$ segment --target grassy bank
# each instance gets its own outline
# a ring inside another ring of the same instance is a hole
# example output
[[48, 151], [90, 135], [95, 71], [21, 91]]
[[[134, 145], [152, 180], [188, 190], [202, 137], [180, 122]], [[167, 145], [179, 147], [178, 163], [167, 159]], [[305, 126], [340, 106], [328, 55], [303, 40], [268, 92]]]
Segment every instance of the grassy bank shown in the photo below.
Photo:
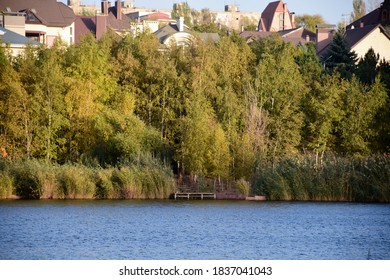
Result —
[[0, 162], [0, 198], [4, 199], [11, 198], [16, 196], [21, 198], [30, 199], [131, 199], [135, 198], [140, 199], [161, 199], [168, 198], [171, 193], [175, 191], [175, 184], [172, 173], [166, 168], [155, 162], [150, 162], [147, 164], [130, 164], [105, 169], [98, 167], [89, 167], [79, 164], [72, 164], [56, 165], [35, 160], [15, 161], [8, 161], [4, 160]]
[[[122, 164], [121, 166], [104, 168], [87, 166], [80, 164], [71, 164], [57, 165], [35, 160], [14, 161], [0, 160], [0, 199], [18, 197], [28, 199], [165, 199], [178, 188], [171, 170], [152, 159], [147, 159], [142, 162]], [[390, 155], [380, 155], [362, 159], [328, 156], [320, 163], [316, 162], [315, 158], [308, 156], [283, 159], [273, 163], [259, 164], [255, 170], [251, 184], [243, 179], [230, 183], [223, 188], [224, 191], [229, 184], [241, 194], [265, 195], [269, 200], [328, 201], [390, 202]], [[204, 191], [206, 185], [207, 191], [218, 190], [215, 185], [216, 180], [204, 181], [200, 176], [196, 183], [198, 191]]]
[[380, 155], [362, 159], [329, 156], [323, 159], [322, 163], [316, 163], [315, 158], [309, 156], [284, 159], [273, 164], [259, 165], [255, 173], [252, 186], [253, 192], [259, 195], [265, 195], [272, 200], [302, 200], [325, 201], [339, 201], [390, 202], [390, 157], [387, 155]]

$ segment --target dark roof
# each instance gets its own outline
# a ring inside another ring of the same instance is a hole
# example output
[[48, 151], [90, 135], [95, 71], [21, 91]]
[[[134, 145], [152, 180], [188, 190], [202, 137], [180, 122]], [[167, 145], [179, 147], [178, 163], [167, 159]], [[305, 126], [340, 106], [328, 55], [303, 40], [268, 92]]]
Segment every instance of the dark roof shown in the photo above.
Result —
[[380, 23], [380, 8], [378, 8], [367, 14], [361, 18], [357, 20], [346, 26], [346, 29], [357, 28], [359, 27], [361, 22], [365, 25], [375, 25], [379, 23]]
[[284, 30], [277, 32], [254, 31], [245, 31], [239, 34], [247, 41], [247, 42], [251, 40], [260, 40], [271, 36], [275, 34], [277, 34], [281, 36], [282, 40], [286, 42], [290, 42], [296, 45], [304, 43], [307, 43], [307, 36], [309, 36], [309, 41], [315, 41], [316, 39], [316, 34], [302, 27], [292, 29]]
[[[364, 26], [369, 25], [375, 25], [380, 24], [384, 26], [390, 25], [390, 19], [389, 15], [390, 11], [390, 0], [385, 0], [381, 5], [380, 7], [374, 10], [369, 13], [346, 26], [346, 29], [358, 28], [363, 24]], [[387, 15], [387, 18], [383, 19], [382, 16], [382, 11], [386, 11]]]
[[282, 37], [283, 40], [287, 42], [291, 42], [295, 44], [296, 45], [304, 43], [306, 43], [309, 41], [315, 42], [316, 40], [316, 34], [302, 27], [292, 29], [288, 30], [283, 30], [278, 32]]
[[72, 9], [68, 7], [63, 3], [55, 0], [0, 0], [0, 11], [7, 11], [7, 8], [11, 8], [11, 12], [27, 11], [33, 13], [41, 22], [47, 26], [60, 27], [65, 27], [71, 25], [75, 20], [75, 15]]
[[375, 24], [377, 25], [373, 25], [365, 26], [361, 28], [355, 28], [347, 30], [345, 34], [348, 45], [352, 48], [367, 36], [376, 29], [379, 28], [389, 39], [390, 41], [390, 37], [389, 35], [384, 28], [384, 27], [379, 24]]
[[118, 19], [117, 16], [117, 11], [116, 7], [110, 7], [108, 11], [108, 15], [107, 26], [114, 30], [119, 31], [129, 31], [130, 29], [130, 18], [122, 13], [121, 15], [121, 19]]
[[36, 45], [40, 45], [40, 43], [36, 41], [26, 37], [7, 29], [0, 27], [0, 40], [2, 43], [6, 43], [18, 45], [24, 45], [29, 44]]
[[272, 35], [272, 34], [276, 34], [274, 32], [258, 31], [244, 31], [239, 34], [247, 41], [254, 40], [258, 40], [266, 38]]
[[75, 43], [77, 44], [79, 43], [81, 38], [89, 33], [96, 34], [96, 16], [76, 16], [75, 25]]
[[[179, 32], [179, 30], [176, 23], [170, 23], [166, 25], [158, 30], [154, 33], [160, 43], [162, 43], [170, 36], [175, 33]], [[184, 32], [189, 32], [189, 28], [186, 26], [184, 26]]]
[[[390, 36], [386, 31], [386, 30], [382, 25], [378, 24], [374, 25], [365, 26], [361, 28], [355, 28], [347, 30], [346, 29], [345, 37], [348, 44], [350, 48], [352, 48], [376, 29], [379, 28], [384, 35], [390, 40]], [[317, 53], [319, 57], [323, 56], [327, 52], [330, 45], [330, 43]]]

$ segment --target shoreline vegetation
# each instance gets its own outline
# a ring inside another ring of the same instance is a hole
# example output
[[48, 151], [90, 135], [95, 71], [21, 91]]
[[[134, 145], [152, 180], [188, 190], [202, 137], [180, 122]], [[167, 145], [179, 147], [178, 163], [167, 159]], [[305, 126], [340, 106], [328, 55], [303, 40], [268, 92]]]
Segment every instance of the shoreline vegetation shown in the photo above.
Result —
[[[351, 159], [331, 156], [324, 159], [321, 164], [316, 163], [315, 158], [307, 156], [284, 159], [272, 164], [261, 164], [255, 170], [252, 182], [248, 182], [244, 180], [219, 182], [218, 178], [211, 178], [199, 177], [196, 182], [191, 178], [185, 183], [181, 182], [186, 188], [190, 185], [198, 191], [222, 192], [223, 190], [237, 193], [243, 197], [250, 195], [261, 195], [272, 201], [337, 201], [390, 203], [390, 157], [386, 155], [378, 155], [360, 159], [356, 158]], [[140, 163], [125, 164], [121, 166], [104, 168], [97, 166], [88, 166], [81, 164], [68, 164], [60, 165], [32, 159], [15, 161], [0, 160], [0, 199], [154, 199], [167, 199], [180, 188], [178, 178], [172, 173], [171, 169], [154, 160]]]
[[371, 49], [360, 59], [349, 49], [343, 31], [339, 29], [330, 47], [331, 52], [324, 61], [317, 57], [315, 44], [296, 45], [285, 42], [277, 35], [249, 43], [236, 32], [222, 32], [219, 42], [202, 41], [194, 31], [194, 45], [164, 47], [153, 34], [146, 32], [135, 36], [128, 34], [119, 38], [116, 33], [109, 31], [99, 40], [88, 34], [76, 45], [67, 46], [57, 39], [51, 48], [28, 46], [22, 55], [13, 58], [5, 47], [0, 49], [0, 198], [47, 199], [166, 199], [176, 191], [214, 192], [227, 199], [264, 195], [269, 200], [390, 202], [390, 61], [383, 60]]

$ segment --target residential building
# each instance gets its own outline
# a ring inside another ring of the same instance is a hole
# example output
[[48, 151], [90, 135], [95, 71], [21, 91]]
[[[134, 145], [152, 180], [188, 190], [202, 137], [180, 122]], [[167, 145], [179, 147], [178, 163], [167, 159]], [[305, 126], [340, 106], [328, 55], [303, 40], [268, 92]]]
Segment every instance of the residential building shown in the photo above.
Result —
[[148, 30], [148, 31], [153, 33], [157, 31], [161, 26], [164, 26], [170, 23], [174, 23], [177, 21], [173, 19], [172, 19], [169, 14], [162, 12], [157, 12], [145, 14], [141, 16], [140, 17], [139, 12], [135, 13], [129, 14], [126, 15], [131, 19], [130, 28], [131, 32], [135, 35], [136, 35], [143, 32]]
[[[11, 31], [21, 34], [24, 27], [26, 37], [33, 39], [49, 47], [51, 47], [56, 39], [61, 38], [61, 40], [69, 45], [74, 44], [74, 27], [75, 15], [72, 9], [61, 2], [57, 2], [56, 0], [0, 0], [0, 10], [3, 14], [3, 26], [9, 26], [13, 25]], [[20, 22], [15, 26], [15, 22], [9, 22], [15, 13], [23, 13], [25, 18], [24, 25]]]
[[[345, 34], [345, 38], [348, 43], [351, 50], [355, 52], [358, 58], [362, 58], [371, 47], [377, 55], [378, 53], [381, 59], [390, 60], [390, 0], [386, 0], [380, 5], [381, 6], [357, 20], [346, 26]], [[335, 26], [317, 26], [317, 54], [320, 58], [325, 55], [328, 47], [332, 40], [335, 33]]]
[[9, 51], [12, 56], [17, 56], [23, 53], [27, 45], [35, 46], [39, 46], [41, 44], [36, 41], [28, 38], [20, 34], [7, 29], [2, 27], [0, 27], [0, 47], [4, 48], [8, 51]]
[[158, 30], [154, 33], [160, 43], [165, 45], [169, 47], [173, 45], [180, 46], [187, 46], [191, 44], [195, 41], [195, 37], [191, 34], [188, 26], [184, 24], [184, 17], [179, 17], [174, 23], [170, 23], [164, 26]]
[[351, 51], [354, 51], [357, 55], [358, 58], [363, 58], [370, 48], [372, 48], [376, 54], [379, 54], [379, 58], [384, 60], [390, 61], [390, 36], [386, 29], [380, 24], [373, 25], [363, 26], [358, 28], [354, 28], [346, 30], [345, 36], [348, 43], [351, 48]]
[[93, 16], [76, 16], [76, 24], [75, 29], [76, 44], [79, 43], [82, 37], [89, 33], [92, 33], [96, 39], [100, 39], [107, 30], [109, 29], [115, 32], [119, 36], [124, 34], [130, 32], [130, 26], [131, 20], [122, 11], [122, 7], [123, 3], [119, 0], [116, 1], [115, 6], [111, 6], [111, 2], [104, 0], [101, 3], [101, 12]]
[[219, 25], [219, 26], [223, 26], [230, 30], [235, 30], [240, 32], [244, 31], [245, 27], [252, 24], [257, 25], [261, 16], [261, 12], [243, 12], [239, 11], [238, 6], [234, 5], [225, 5], [225, 10], [222, 12], [210, 12], [215, 23]]
[[184, 24], [184, 17], [178, 17], [175, 23], [170, 23], [164, 26], [158, 30], [154, 33], [157, 38], [161, 44], [165, 45], [166, 47], [177, 46], [183, 47], [188, 46], [192, 44], [196, 41], [196, 36], [200, 36], [198, 38], [204, 41], [210, 41], [217, 42], [221, 39], [217, 33], [200, 33], [196, 35], [193, 34], [187, 25]]
[[287, 9], [287, 4], [280, 0], [281, 1], [270, 2], [262, 13], [258, 26], [258, 30], [260, 31], [273, 32], [277, 32], [283, 30], [295, 29], [295, 14]]

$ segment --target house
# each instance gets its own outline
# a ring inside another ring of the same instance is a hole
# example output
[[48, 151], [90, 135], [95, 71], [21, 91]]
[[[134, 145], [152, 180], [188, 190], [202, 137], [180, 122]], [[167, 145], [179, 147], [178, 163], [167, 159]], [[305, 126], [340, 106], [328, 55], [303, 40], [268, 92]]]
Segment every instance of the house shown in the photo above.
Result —
[[170, 23], [161, 28], [154, 33], [157, 38], [159, 42], [167, 47], [174, 46], [178, 46], [183, 47], [188, 46], [192, 44], [196, 41], [196, 37], [204, 41], [208, 41], [217, 42], [221, 39], [218, 33], [199, 33], [195, 35], [191, 32], [188, 26], [184, 24], [184, 17], [178, 17], [175, 23]]
[[173, 45], [180, 46], [186, 46], [190, 45], [195, 41], [195, 37], [190, 33], [188, 26], [184, 24], [184, 17], [179, 17], [176, 22], [166, 25], [158, 30], [154, 33], [160, 43], [165, 45], [169, 47]]
[[80, 42], [81, 38], [87, 34], [92, 33], [98, 41], [109, 28], [119, 36], [120, 36], [124, 33], [130, 32], [130, 26], [131, 20], [127, 16], [122, 13], [122, 9], [123, 3], [119, 0], [116, 1], [115, 6], [111, 6], [111, 2], [104, 0], [101, 3], [101, 12], [93, 16], [76, 16], [75, 31], [75, 35], [76, 45]]
[[[75, 15], [73, 11], [63, 3], [55, 0], [0, 0], [0, 10], [3, 14], [3, 26], [8, 29], [17, 33], [21, 33], [21, 30], [24, 29], [24, 35], [29, 38], [51, 47], [56, 39], [60, 38], [69, 45], [74, 44], [74, 27]], [[24, 13], [24, 23], [19, 22], [16, 26], [13, 16], [17, 13]], [[11, 26], [11, 28], [7, 28], [7, 26]]]
[[127, 16], [131, 19], [130, 28], [131, 32], [135, 35], [139, 33], [141, 33], [148, 30], [148, 31], [153, 33], [157, 31], [162, 25], [166, 25], [170, 23], [175, 23], [176, 21], [170, 17], [167, 13], [159, 12], [150, 13], [140, 16], [138, 12], [136, 13], [127, 14]]
[[303, 27], [300, 27], [286, 30], [282, 30], [278, 32], [255, 31], [244, 31], [239, 34], [245, 39], [247, 43], [251, 43], [251, 42], [260, 40], [272, 36], [276, 34], [280, 35], [280, 36], [285, 43], [290, 42], [296, 45], [303, 45], [309, 42], [316, 42], [316, 34], [308, 30]]
[[[375, 53], [379, 54], [380, 59], [390, 60], [390, 4], [390, 0], [385, 0], [380, 7], [376, 9], [357, 20], [346, 26], [345, 34], [345, 38], [351, 50], [356, 53], [358, 58], [363, 58], [371, 47]], [[317, 55], [321, 57], [326, 54], [327, 49], [331, 42], [335, 33], [335, 26], [317, 26]]]
[[283, 30], [295, 29], [295, 15], [293, 12], [289, 12], [288, 7], [287, 9], [287, 4], [280, 0], [281, 1], [270, 2], [262, 13], [258, 26], [258, 30], [260, 31], [273, 32], [277, 32]]
[[245, 27], [245, 26], [253, 24], [254, 25], [258, 24], [259, 19], [262, 13], [258, 12], [244, 12], [240, 11], [237, 5], [225, 5], [225, 8], [223, 12], [210, 12], [213, 22], [220, 26], [223, 26], [230, 30], [235, 30], [241, 32]]
[[352, 23], [347, 26], [345, 35], [348, 43], [352, 50], [357, 54], [358, 58], [364, 57], [364, 56], [371, 47], [375, 53], [379, 54], [380, 58], [390, 61], [390, 0], [386, 0], [381, 3], [380, 7], [367, 14], [361, 18]]
[[352, 51], [356, 53], [358, 58], [363, 58], [370, 48], [372, 48], [376, 54], [379, 54], [379, 58], [384, 60], [390, 61], [390, 36], [386, 29], [380, 24], [375, 25], [363, 26], [358, 28], [354, 28], [346, 30], [345, 36], [348, 43]]
[[35, 46], [35, 47], [40, 45], [41, 44], [36, 41], [28, 38], [10, 30], [0, 27], [0, 47], [5, 48], [11, 52], [9, 53], [13, 56], [17, 56], [23, 53], [27, 45]]

